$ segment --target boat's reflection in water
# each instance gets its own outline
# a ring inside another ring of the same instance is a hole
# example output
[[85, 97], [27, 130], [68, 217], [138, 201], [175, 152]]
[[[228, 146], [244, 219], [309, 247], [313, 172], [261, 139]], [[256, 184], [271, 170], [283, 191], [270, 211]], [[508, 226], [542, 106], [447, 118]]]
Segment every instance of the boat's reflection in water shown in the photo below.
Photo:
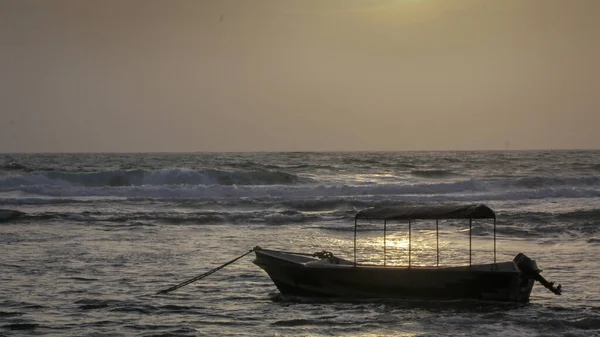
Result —
[[490, 313], [514, 309], [518, 309], [534, 305], [530, 303], [521, 303], [490, 301], [463, 299], [457, 300], [441, 300], [413, 299], [409, 298], [401, 299], [389, 299], [375, 298], [353, 299], [310, 297], [283, 295], [279, 292], [269, 293], [269, 299], [273, 302], [283, 305], [303, 304], [306, 305], [325, 305], [338, 304], [375, 306], [379, 307], [384, 306], [388, 310], [395, 310], [410, 309], [425, 310], [429, 312], [434, 312], [438, 311], [446, 314], [454, 312], [459, 313]]

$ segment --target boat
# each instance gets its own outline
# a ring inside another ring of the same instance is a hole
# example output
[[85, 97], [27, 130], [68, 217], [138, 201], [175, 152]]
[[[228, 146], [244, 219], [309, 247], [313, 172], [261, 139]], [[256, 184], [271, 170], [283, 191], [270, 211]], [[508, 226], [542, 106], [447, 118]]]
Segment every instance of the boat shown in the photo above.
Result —
[[[257, 246], [253, 250], [256, 257], [253, 262], [267, 273], [283, 297], [295, 297], [326, 298], [336, 300], [371, 299], [393, 300], [399, 299], [469, 300], [522, 303], [527, 303], [536, 280], [555, 294], [560, 295], [562, 291], [560, 284], [556, 286], [542, 277], [535, 261], [520, 252], [512, 261], [496, 262], [496, 213], [491, 209], [483, 204], [445, 205], [410, 205], [373, 207], [358, 212], [354, 218], [354, 259], [345, 259], [326, 251], [311, 253], [299, 253], [266, 249]], [[439, 228], [440, 220], [469, 220], [469, 264], [458, 266], [439, 266]], [[436, 230], [437, 262], [432, 266], [413, 265], [412, 253], [412, 224], [418, 220], [435, 220]], [[376, 264], [357, 263], [357, 245], [358, 223], [365, 220], [372, 222], [383, 222], [383, 263]], [[387, 263], [386, 242], [387, 226], [389, 222], [408, 222], [408, 265], [392, 265]], [[493, 262], [482, 264], [472, 264], [472, 228], [474, 220], [479, 221], [486, 219], [493, 220]]]

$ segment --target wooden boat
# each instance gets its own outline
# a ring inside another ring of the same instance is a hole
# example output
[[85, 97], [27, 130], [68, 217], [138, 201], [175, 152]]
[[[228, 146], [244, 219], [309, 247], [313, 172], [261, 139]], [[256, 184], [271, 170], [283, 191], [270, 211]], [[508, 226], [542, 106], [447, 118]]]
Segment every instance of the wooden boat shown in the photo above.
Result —
[[[523, 254], [518, 254], [513, 261], [496, 262], [496, 216], [493, 210], [484, 205], [435, 205], [433, 206], [406, 206], [369, 208], [356, 214], [354, 226], [354, 260], [343, 259], [325, 251], [311, 254], [285, 252], [254, 247], [256, 258], [254, 263], [265, 270], [283, 296], [320, 297], [335, 299], [402, 299], [406, 298], [451, 300], [464, 299], [523, 303], [528, 301], [536, 279], [555, 294], [561, 294], [561, 286], [546, 281], [541, 275], [536, 263]], [[471, 230], [473, 220], [493, 219], [494, 227], [494, 260], [486, 264], [471, 264], [472, 247], [470, 233], [469, 238], [469, 265], [447, 267], [439, 266], [439, 220], [467, 219]], [[357, 263], [357, 225], [359, 220], [382, 220], [384, 227], [384, 265], [370, 265]], [[415, 220], [436, 220], [437, 262], [435, 266], [413, 266], [411, 253], [412, 243], [411, 238], [412, 232], [411, 223]], [[408, 221], [409, 241], [407, 266], [391, 266], [386, 264], [386, 231], [388, 221]]]

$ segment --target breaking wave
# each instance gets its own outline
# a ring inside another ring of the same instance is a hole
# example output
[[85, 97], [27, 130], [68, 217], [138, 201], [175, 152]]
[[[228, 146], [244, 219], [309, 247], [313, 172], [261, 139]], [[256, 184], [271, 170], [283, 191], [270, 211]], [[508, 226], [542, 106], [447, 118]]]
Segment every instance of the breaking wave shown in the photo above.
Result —
[[55, 186], [70, 187], [74, 186], [91, 187], [105, 187], [178, 185], [290, 185], [312, 181], [308, 178], [304, 178], [287, 172], [262, 170], [252, 171], [226, 171], [207, 169], [197, 171], [183, 168], [174, 168], [148, 171], [144, 170], [120, 170], [84, 173], [66, 172], [39, 172], [16, 176], [9, 176], [0, 178], [0, 189], [6, 190], [10, 188], [25, 186]]
[[202, 184], [194, 185], [154, 185], [89, 187], [81, 186], [40, 184], [19, 186], [18, 191], [38, 195], [56, 197], [108, 197], [176, 199], [195, 198], [227, 198], [268, 197], [272, 198], [283, 197], [301, 198], [312, 197], [366, 196], [420, 194], [440, 194], [466, 192], [473, 192], [478, 190], [478, 184], [473, 180], [448, 183], [403, 185], [399, 184], [359, 186], [343, 185], [317, 185], [313, 184], [301, 185], [225, 185], [206, 185]]
[[[425, 184], [350, 185], [311, 184], [265, 185], [220, 184], [208, 185], [201, 184], [195, 185], [188, 184], [113, 186], [78, 186], [70, 183], [56, 184], [34, 184], [8, 188], [0, 184], [0, 190], [29, 194], [28, 198], [4, 196], [0, 198], [0, 202], [7, 205], [68, 203], [75, 199], [85, 201], [90, 198], [101, 199], [127, 198], [152, 199], [204, 199], [223, 198], [234, 199], [242, 203], [251, 199], [282, 199], [281, 201], [304, 203], [306, 209], [320, 210], [324, 207], [322, 202], [344, 203], [344, 200], [352, 201], [363, 200], [367, 201], [393, 199], [406, 202], [443, 201], [529, 200], [551, 198], [593, 198], [600, 197], [600, 186], [564, 186], [556, 187], [507, 189], [473, 179], [460, 181]], [[332, 197], [340, 200], [330, 201]]]

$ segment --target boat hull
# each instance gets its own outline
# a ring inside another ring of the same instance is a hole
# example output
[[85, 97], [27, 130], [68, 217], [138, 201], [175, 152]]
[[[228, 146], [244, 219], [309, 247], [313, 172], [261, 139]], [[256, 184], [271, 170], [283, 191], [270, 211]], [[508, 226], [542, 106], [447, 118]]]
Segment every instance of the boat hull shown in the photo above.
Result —
[[401, 299], [405, 298], [450, 300], [459, 299], [511, 302], [528, 302], [534, 281], [524, 276], [512, 261], [496, 264], [441, 268], [408, 267], [391, 267], [360, 265], [355, 266], [348, 262], [340, 264], [330, 263], [318, 263], [327, 259], [317, 260], [269, 250], [256, 250], [254, 263], [266, 271], [283, 296], [321, 297], [345, 299]]

